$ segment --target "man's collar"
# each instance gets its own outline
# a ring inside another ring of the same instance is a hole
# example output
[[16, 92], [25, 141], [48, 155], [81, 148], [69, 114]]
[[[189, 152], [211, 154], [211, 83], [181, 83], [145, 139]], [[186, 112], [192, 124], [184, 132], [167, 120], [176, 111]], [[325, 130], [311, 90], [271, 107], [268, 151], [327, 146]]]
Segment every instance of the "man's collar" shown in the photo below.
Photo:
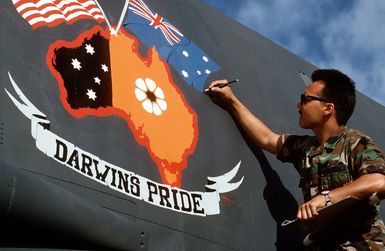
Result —
[[348, 130], [349, 129], [345, 126], [344, 126], [340, 128], [339, 129], [336, 133], [336, 134], [332, 136], [325, 142], [324, 147], [324, 148], [333, 149], [339, 140], [345, 135]]

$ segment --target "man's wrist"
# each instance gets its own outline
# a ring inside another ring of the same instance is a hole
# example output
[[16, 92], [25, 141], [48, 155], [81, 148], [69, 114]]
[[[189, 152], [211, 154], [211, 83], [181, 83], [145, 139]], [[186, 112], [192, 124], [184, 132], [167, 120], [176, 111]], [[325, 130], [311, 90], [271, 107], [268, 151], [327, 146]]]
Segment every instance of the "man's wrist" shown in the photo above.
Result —
[[332, 204], [330, 197], [330, 191], [328, 190], [324, 190], [326, 191], [323, 191], [322, 190], [321, 195], [323, 195], [325, 199], [325, 206], [328, 206]]

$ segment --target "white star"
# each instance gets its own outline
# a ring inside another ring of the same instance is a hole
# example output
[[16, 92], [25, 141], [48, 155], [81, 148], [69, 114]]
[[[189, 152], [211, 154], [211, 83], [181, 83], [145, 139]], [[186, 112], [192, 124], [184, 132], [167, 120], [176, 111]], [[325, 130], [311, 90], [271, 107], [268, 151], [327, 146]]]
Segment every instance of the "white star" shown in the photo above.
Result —
[[80, 70], [82, 67], [81, 68], [81, 64], [77, 59], [77, 58], [73, 59], [72, 58], [72, 63], [70, 64], [72, 64], [74, 69]]
[[190, 56], [189, 55], [189, 53], [187, 51], [183, 50], [182, 54], [186, 57]]
[[94, 47], [93, 48], [90, 44], [86, 44], [86, 47], [85, 48], [87, 53], [91, 54], [92, 56], [95, 52]]
[[188, 77], [188, 73], [184, 70], [181, 71], [183, 72], [181, 72], [183, 76], [187, 78]]
[[197, 74], [200, 75], [201, 75], [201, 71], [197, 70]]
[[212, 72], [210, 70], [206, 69], [205, 72], [206, 74], [210, 74]]
[[101, 81], [98, 77], [94, 77], [95, 84], [96, 82], [99, 86], [101, 82]]
[[205, 56], [202, 57], [203, 61], [208, 62], [208, 58]]
[[104, 72], [108, 72], [108, 67], [104, 64], [102, 64], [101, 67]]
[[97, 97], [95, 92], [91, 89], [87, 89], [87, 93], [86, 93], [89, 99], [95, 100]]

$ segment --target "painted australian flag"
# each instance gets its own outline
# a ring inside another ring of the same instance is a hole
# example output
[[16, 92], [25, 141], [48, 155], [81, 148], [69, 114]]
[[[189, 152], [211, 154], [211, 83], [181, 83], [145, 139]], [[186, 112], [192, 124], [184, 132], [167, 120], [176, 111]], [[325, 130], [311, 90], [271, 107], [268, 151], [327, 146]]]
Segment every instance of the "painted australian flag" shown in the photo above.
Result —
[[201, 49], [193, 42], [185, 36], [165, 18], [152, 11], [142, 0], [131, 0], [127, 16], [123, 26], [128, 31], [136, 35], [139, 40], [149, 48], [155, 47], [157, 51], [163, 59], [175, 69], [184, 81], [199, 91], [204, 91], [205, 82], [210, 74], [221, 68]]

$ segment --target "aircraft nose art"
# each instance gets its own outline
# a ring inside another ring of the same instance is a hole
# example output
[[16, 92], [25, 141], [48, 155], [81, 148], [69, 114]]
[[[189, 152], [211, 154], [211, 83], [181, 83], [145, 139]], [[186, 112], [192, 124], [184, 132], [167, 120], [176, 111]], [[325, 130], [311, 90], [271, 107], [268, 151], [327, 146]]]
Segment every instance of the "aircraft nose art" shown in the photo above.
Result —
[[101, 28], [97, 26], [81, 35], [73, 42], [58, 41], [51, 45], [47, 55], [47, 62], [52, 73], [58, 80], [62, 103], [69, 113], [79, 118], [90, 115], [99, 116], [114, 115], [123, 117], [132, 131], [138, 143], [144, 146], [157, 166], [164, 183], [180, 187], [182, 170], [187, 167], [187, 158], [194, 151], [198, 136], [197, 121], [197, 116], [195, 112], [187, 103], [170, 76], [168, 65], [161, 59], [155, 49], [150, 50], [147, 58], [142, 57], [138, 50], [138, 42], [135, 37], [123, 31], [116, 36], [111, 36]]
[[[251, 246], [244, 241], [249, 235], [239, 236], [250, 216], [250, 200], [241, 201], [245, 182], [243, 175], [246, 151], [241, 146], [242, 141], [226, 114], [219, 112], [203, 92], [211, 75], [221, 69], [221, 62], [212, 60], [216, 50], [201, 49], [203, 44], [194, 33], [184, 33], [192, 24], [179, 26], [179, 22], [171, 21], [157, 12], [164, 5], [157, 2], [152, 10], [143, 0], [122, 1], [120, 6], [110, 1], [73, 0], [65, 1], [25, 0], [9, 0], [5, 6], [0, 7], [1, 17], [10, 36], [1, 38], [1, 45], [10, 45], [1, 55], [5, 66], [1, 69], [2, 91], [0, 121], [0, 156], [14, 169], [22, 169], [22, 175], [38, 177], [43, 183], [34, 180], [23, 186], [22, 196], [34, 196], [41, 207], [48, 211], [55, 210], [49, 207], [51, 191], [63, 192], [79, 204], [58, 197], [54, 206], [60, 208], [61, 203], [69, 203], [59, 212], [70, 218], [80, 210], [75, 207], [71, 213], [71, 205], [85, 205], [82, 215], [87, 215], [81, 229], [77, 229], [80, 239], [87, 236], [87, 227], [95, 225], [95, 229], [103, 229], [110, 218], [122, 219], [113, 215], [120, 214], [125, 219], [120, 236], [127, 234], [125, 241], [135, 234], [137, 242], [144, 240], [144, 248], [175, 250], [197, 247], [206, 247], [213, 250]], [[38, 216], [36, 223], [45, 222], [55, 228], [55, 219], [33, 209]], [[74, 217], [71, 222], [59, 221], [70, 230], [79, 219]], [[120, 237], [113, 232], [103, 231], [105, 238]], [[130, 247], [117, 243], [117, 249], [125, 250]], [[42, 194], [38, 197], [32, 193], [34, 186]], [[28, 210], [19, 211], [28, 217]], [[238, 232], [234, 243], [233, 232]], [[132, 225], [132, 231], [123, 232]], [[41, 185], [47, 181], [52, 185]], [[101, 239], [98, 243], [109, 243]], [[6, 138], [2, 133], [7, 130]]]

